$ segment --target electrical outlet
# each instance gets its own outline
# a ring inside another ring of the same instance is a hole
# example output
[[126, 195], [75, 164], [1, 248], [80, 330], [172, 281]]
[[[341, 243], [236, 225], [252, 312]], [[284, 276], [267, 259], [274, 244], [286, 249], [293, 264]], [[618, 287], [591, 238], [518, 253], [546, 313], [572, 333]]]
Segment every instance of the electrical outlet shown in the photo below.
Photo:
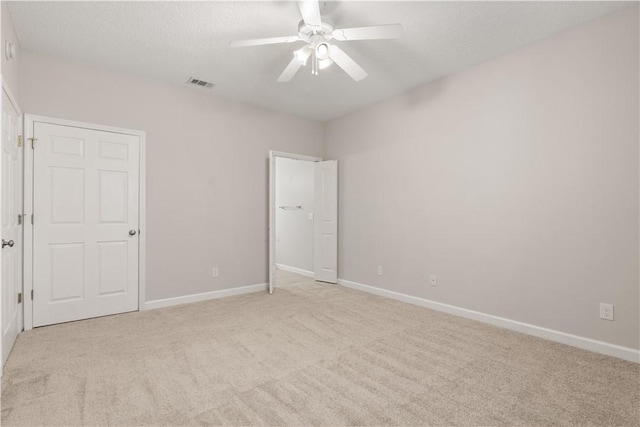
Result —
[[600, 303], [600, 317], [601, 319], [613, 321], [614, 319], [614, 305], [612, 304]]
[[430, 274], [430, 280], [431, 286], [437, 286], [437, 279], [436, 275], [432, 274], [431, 276]]
[[377, 274], [380, 276], [384, 275], [383, 274], [383, 268], [382, 266], [378, 266], [377, 269]]
[[216, 278], [219, 277], [219, 269], [218, 267], [214, 267], [212, 270], [212, 277]]

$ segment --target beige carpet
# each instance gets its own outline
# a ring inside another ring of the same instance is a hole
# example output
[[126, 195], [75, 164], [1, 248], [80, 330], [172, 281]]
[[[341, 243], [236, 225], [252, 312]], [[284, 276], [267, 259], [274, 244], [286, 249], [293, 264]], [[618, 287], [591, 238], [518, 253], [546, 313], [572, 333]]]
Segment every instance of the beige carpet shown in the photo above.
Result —
[[619, 360], [332, 285], [319, 284], [285, 274], [284, 285], [272, 296], [260, 293], [150, 311], [108, 317], [36, 329], [19, 336], [2, 378], [2, 425], [366, 425], [640, 425], [640, 365]]

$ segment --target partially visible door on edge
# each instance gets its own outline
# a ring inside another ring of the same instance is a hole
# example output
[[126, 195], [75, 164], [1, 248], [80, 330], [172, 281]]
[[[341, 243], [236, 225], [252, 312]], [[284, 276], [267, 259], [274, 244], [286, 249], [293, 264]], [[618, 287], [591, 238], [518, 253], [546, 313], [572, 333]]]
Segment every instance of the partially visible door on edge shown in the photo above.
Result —
[[268, 293], [272, 295], [275, 290], [275, 273], [276, 275], [275, 260], [275, 200], [276, 182], [275, 177], [276, 157], [272, 150], [269, 153], [269, 208], [268, 217], [269, 224], [268, 229], [269, 233], [269, 261], [268, 259], [269, 264]]
[[2, 97], [2, 194], [1, 230], [3, 243], [1, 251], [2, 273], [1, 281], [2, 291], [2, 366], [7, 359], [18, 334], [22, 329], [22, 305], [18, 301], [18, 294], [22, 292], [22, 157], [22, 148], [19, 142], [20, 115], [4, 91]]
[[33, 287], [34, 291], [33, 312], [33, 327], [138, 310], [139, 200], [139, 136], [47, 123], [35, 122], [33, 135], [37, 142], [34, 151], [34, 166]]
[[314, 272], [315, 280], [332, 283], [337, 283], [338, 219], [338, 169], [338, 160], [315, 162], [315, 194], [314, 241]]

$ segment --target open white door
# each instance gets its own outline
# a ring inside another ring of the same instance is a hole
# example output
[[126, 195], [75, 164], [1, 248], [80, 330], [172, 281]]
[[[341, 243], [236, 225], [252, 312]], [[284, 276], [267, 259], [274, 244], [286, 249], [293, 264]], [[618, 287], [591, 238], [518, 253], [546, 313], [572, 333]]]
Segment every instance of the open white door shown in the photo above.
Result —
[[314, 229], [314, 270], [315, 280], [332, 283], [337, 283], [338, 217], [338, 169], [338, 164], [337, 160], [319, 162], [315, 164], [315, 206]]
[[3, 89], [2, 100], [2, 180], [1, 184], [2, 202], [1, 220], [2, 224], [1, 274], [2, 294], [2, 365], [4, 366], [17, 336], [22, 329], [22, 253], [22, 144], [19, 139], [21, 115], [7, 94]]
[[33, 132], [35, 140], [33, 178], [33, 204], [34, 214], [33, 237], [33, 327], [138, 310], [139, 290], [139, 227], [140, 189], [139, 185], [140, 151], [140, 136], [35, 121]]

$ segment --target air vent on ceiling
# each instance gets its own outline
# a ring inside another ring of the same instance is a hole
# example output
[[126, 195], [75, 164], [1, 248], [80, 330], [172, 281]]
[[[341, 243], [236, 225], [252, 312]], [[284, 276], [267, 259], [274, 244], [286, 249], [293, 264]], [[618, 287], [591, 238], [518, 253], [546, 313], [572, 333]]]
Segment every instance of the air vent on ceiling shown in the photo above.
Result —
[[194, 78], [190, 78], [187, 80], [187, 84], [194, 86], [195, 86], [208, 89], [213, 88], [215, 85], [212, 83], [201, 80]]

